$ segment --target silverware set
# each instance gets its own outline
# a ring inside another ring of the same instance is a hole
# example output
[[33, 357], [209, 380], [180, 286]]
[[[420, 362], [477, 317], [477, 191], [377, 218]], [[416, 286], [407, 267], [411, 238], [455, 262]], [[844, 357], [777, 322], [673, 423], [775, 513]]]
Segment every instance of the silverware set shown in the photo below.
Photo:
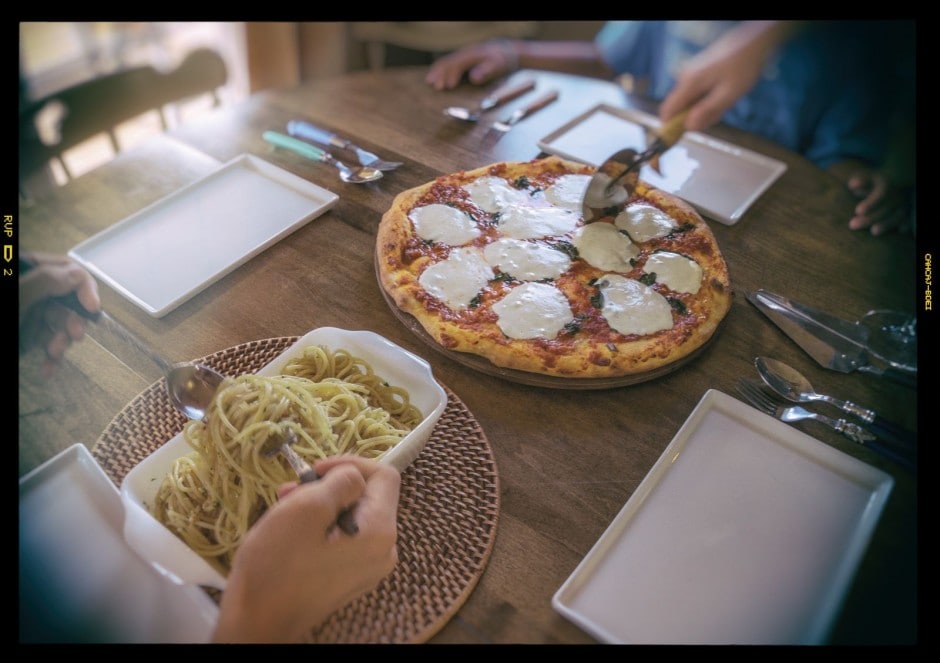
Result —
[[[784, 422], [791, 423], [807, 420], [816, 421], [835, 430], [851, 440], [876, 452], [909, 469], [916, 468], [916, 435], [881, 417], [874, 411], [831, 396], [815, 392], [807, 379], [795, 370], [782, 362], [759, 356], [754, 362], [762, 381], [743, 378], [738, 381], [737, 390], [742, 397], [758, 410]], [[792, 403], [825, 402], [859, 421], [830, 417]]]
[[[891, 380], [906, 387], [916, 388], [917, 362], [916, 318], [900, 311], [872, 310], [857, 321], [846, 320], [766, 290], [745, 293], [748, 300], [823, 368], [843, 373], [859, 372]], [[763, 382], [742, 379], [737, 386], [740, 394], [758, 410], [788, 423], [809, 419], [817, 421], [908, 468], [916, 467], [917, 435], [857, 404], [817, 392], [802, 374], [782, 362], [764, 357], [757, 357], [754, 363]], [[858, 420], [833, 419], [792, 403], [824, 402]]]
[[[323, 162], [333, 166], [338, 170], [340, 178], [345, 182], [357, 184], [372, 182], [383, 177], [384, 172], [394, 170], [401, 166], [404, 162], [390, 161], [381, 158], [377, 155], [326, 129], [317, 126], [307, 121], [296, 120], [288, 122], [287, 128], [288, 135], [273, 131], [264, 131], [263, 136], [264, 140], [276, 147], [289, 150], [311, 160]], [[360, 166], [349, 166], [330, 152], [312, 143], [354, 152]]]
[[312, 141], [328, 147], [347, 150], [354, 152], [361, 166], [372, 168], [379, 171], [389, 171], [394, 170], [401, 166], [404, 162], [387, 161], [329, 130], [315, 125], [307, 121], [296, 120], [288, 122], [287, 131], [290, 136]]
[[[358, 184], [372, 182], [383, 177], [384, 173], [400, 168], [404, 162], [387, 160], [332, 131], [306, 120], [292, 120], [287, 123], [285, 134], [274, 131], [264, 131], [263, 138], [275, 147], [289, 150], [306, 158], [332, 165], [339, 171], [340, 178], [345, 182]], [[476, 109], [452, 106], [445, 109], [445, 114], [460, 120], [473, 123], [479, 121], [484, 113], [495, 109], [533, 90], [537, 84], [533, 78], [520, 83], [502, 88], [482, 99]], [[499, 137], [507, 132], [517, 123], [556, 100], [559, 95], [558, 90], [552, 90], [490, 125], [485, 138]], [[356, 155], [359, 166], [349, 166], [325, 148], [347, 151]]]
[[[476, 109], [453, 106], [444, 109], [444, 113], [449, 116], [464, 121], [474, 123], [478, 122], [485, 113], [493, 110], [535, 89], [537, 82], [533, 79], [529, 79], [520, 83], [500, 88], [480, 101]], [[557, 100], [560, 93], [556, 90], [551, 90], [524, 105], [517, 108], [503, 118], [491, 123], [484, 137], [484, 141], [491, 140], [496, 140], [510, 130], [514, 125]]]

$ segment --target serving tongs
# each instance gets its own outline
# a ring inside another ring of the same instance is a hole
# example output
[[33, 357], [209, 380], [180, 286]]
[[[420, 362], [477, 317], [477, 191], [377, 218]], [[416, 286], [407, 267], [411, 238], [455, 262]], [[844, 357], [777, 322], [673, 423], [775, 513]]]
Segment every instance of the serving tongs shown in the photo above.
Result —
[[586, 223], [597, 220], [626, 205], [637, 185], [640, 171], [643, 165], [649, 163], [659, 173], [659, 157], [678, 142], [684, 133], [684, 125], [689, 110], [684, 110], [669, 120], [653, 133], [654, 139], [644, 151], [638, 153], [633, 147], [618, 151], [599, 166], [588, 185], [582, 207], [583, 217]]

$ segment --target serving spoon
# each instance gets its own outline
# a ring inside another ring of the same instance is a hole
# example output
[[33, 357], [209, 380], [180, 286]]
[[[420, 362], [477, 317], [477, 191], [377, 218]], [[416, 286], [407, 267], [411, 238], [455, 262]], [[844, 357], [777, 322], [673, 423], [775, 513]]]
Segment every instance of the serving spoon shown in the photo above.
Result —
[[[225, 379], [223, 375], [205, 364], [194, 362], [172, 363], [104, 310], [90, 311], [82, 305], [76, 292], [50, 298], [74, 311], [84, 318], [94, 322], [136, 348], [157, 365], [165, 377], [168, 396], [172, 405], [190, 419], [202, 420], [218, 388]], [[32, 263], [20, 259], [20, 273], [25, 273], [35, 267]]]
[[916, 447], [916, 435], [894, 423], [886, 420], [874, 411], [860, 406], [854, 403], [816, 392], [808, 379], [795, 369], [780, 361], [765, 357], [757, 357], [754, 362], [763, 381], [778, 394], [789, 401], [802, 403], [817, 401], [828, 403], [868, 424], [870, 432], [880, 439], [889, 440], [910, 449]]
[[199, 420], [203, 419], [219, 387], [226, 377], [207, 365], [196, 362], [186, 362], [172, 363], [119, 322], [103, 310], [89, 312], [81, 305], [75, 296], [75, 306], [68, 305], [81, 315], [107, 329], [132, 345], [154, 362], [165, 376], [167, 392], [171, 404], [189, 419]]
[[273, 131], [264, 131], [263, 136], [264, 140], [274, 145], [294, 152], [312, 160], [323, 162], [333, 166], [339, 171], [340, 180], [350, 183], [362, 183], [371, 182], [383, 177], [383, 171], [367, 166], [362, 166], [355, 168], [348, 166], [326, 151], [302, 140]]

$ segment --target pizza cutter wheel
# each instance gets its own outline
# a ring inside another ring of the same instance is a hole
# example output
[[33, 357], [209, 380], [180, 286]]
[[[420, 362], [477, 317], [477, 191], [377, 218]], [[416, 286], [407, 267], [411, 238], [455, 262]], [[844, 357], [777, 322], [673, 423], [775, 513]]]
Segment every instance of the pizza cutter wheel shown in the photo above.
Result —
[[684, 133], [684, 125], [688, 110], [679, 113], [669, 120], [655, 132], [653, 141], [641, 154], [631, 147], [618, 151], [600, 165], [586, 188], [582, 211], [585, 223], [590, 223], [604, 217], [614, 215], [627, 204], [637, 185], [641, 168], [645, 163], [651, 163], [658, 171], [658, 160], [661, 154], [676, 144]]

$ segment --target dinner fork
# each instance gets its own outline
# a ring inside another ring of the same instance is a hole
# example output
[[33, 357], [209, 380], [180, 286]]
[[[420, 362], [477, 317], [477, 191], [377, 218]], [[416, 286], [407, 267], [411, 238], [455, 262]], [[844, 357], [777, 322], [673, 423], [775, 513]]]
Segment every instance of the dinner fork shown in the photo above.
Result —
[[914, 468], [915, 462], [905, 453], [895, 451], [880, 443], [874, 435], [864, 427], [844, 419], [834, 419], [811, 411], [799, 406], [787, 406], [768, 393], [761, 384], [751, 380], [739, 379], [737, 387], [739, 393], [757, 409], [762, 412], [787, 423], [809, 419], [818, 421], [841, 433], [848, 438], [908, 468]]
[[393, 170], [401, 166], [402, 162], [387, 161], [374, 154], [331, 132], [306, 121], [294, 120], [288, 122], [287, 129], [289, 135], [304, 138], [325, 145], [353, 151], [362, 166], [366, 166], [382, 171]]

